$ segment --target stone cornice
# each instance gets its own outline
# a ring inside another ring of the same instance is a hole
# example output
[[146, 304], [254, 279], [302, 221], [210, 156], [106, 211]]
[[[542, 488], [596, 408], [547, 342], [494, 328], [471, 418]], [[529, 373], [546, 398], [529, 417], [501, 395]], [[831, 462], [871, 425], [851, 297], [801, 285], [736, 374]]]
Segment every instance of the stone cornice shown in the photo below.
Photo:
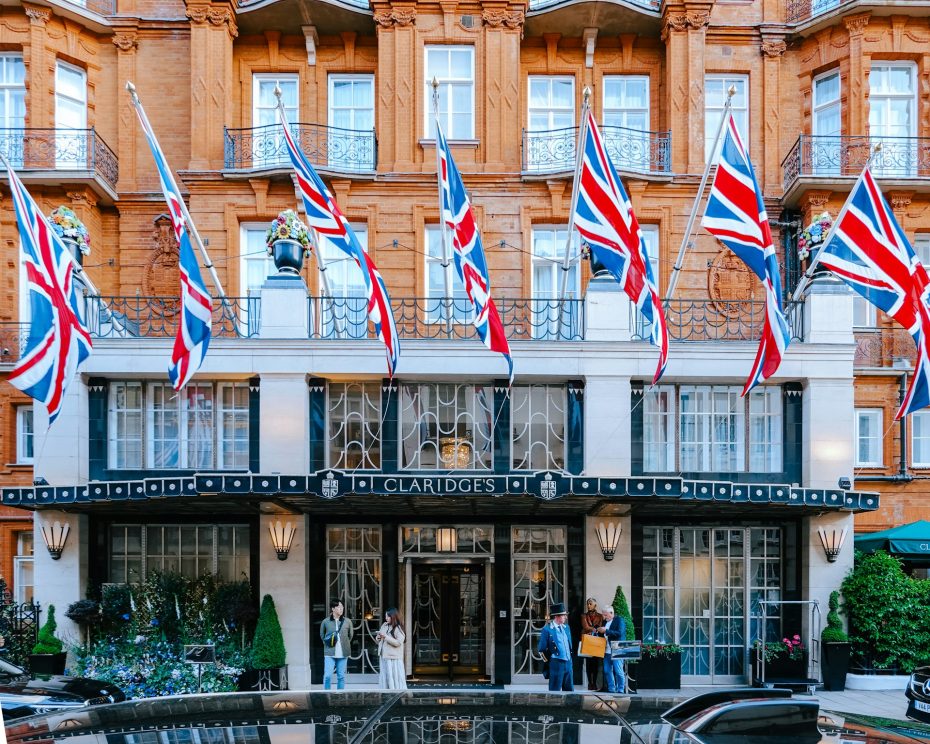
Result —
[[416, 8], [411, 6], [402, 6], [400, 7], [392, 7], [375, 11], [374, 16], [374, 20], [376, 24], [384, 28], [402, 27], [414, 25], [416, 20], [417, 12]]

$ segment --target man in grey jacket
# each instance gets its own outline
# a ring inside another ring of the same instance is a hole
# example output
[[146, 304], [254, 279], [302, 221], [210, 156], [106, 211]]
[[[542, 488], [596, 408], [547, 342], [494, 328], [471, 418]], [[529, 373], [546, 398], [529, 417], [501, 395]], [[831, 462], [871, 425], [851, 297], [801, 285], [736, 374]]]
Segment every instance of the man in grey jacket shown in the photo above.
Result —
[[345, 689], [345, 675], [347, 660], [351, 653], [351, 641], [353, 633], [351, 621], [344, 617], [344, 606], [338, 598], [330, 601], [331, 615], [321, 622], [320, 635], [323, 642], [324, 654], [324, 671], [323, 684], [324, 690], [330, 690], [332, 677], [335, 671], [337, 681], [337, 690]]

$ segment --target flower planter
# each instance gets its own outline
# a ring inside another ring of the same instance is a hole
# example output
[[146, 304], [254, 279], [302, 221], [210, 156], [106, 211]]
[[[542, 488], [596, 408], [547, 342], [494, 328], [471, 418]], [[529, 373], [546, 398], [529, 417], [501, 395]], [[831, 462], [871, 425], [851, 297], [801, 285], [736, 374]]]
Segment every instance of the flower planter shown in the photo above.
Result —
[[[774, 681], [803, 680], [807, 679], [808, 660], [807, 651], [804, 651], [802, 658], [794, 660], [785, 655], [780, 655], [765, 663], [765, 676], [764, 683], [770, 683]], [[764, 682], [759, 676], [759, 671], [757, 665], [758, 649], [751, 649], [752, 686], [761, 686]]]
[[246, 670], [238, 677], [237, 684], [238, 690], [243, 692], [258, 691], [279, 691], [288, 689], [287, 665], [282, 667], [269, 669]]
[[298, 240], [284, 239], [276, 239], [272, 245], [272, 253], [275, 266], [279, 274], [292, 275], [300, 275], [303, 266], [304, 248]]
[[844, 691], [846, 686], [846, 678], [849, 667], [849, 663], [851, 644], [841, 642], [829, 642], [822, 645], [823, 682], [826, 690], [831, 691]]
[[61, 237], [61, 241], [69, 251], [78, 265], [83, 266], [83, 254], [77, 241], [71, 238]]
[[29, 656], [29, 668], [32, 675], [39, 675], [43, 676], [54, 675], [63, 675], [65, 670], [67, 654], [66, 652], [52, 654], [33, 654]]
[[666, 656], [643, 656], [637, 665], [638, 676], [637, 681], [638, 690], [649, 689], [681, 689], [681, 655], [679, 651]]

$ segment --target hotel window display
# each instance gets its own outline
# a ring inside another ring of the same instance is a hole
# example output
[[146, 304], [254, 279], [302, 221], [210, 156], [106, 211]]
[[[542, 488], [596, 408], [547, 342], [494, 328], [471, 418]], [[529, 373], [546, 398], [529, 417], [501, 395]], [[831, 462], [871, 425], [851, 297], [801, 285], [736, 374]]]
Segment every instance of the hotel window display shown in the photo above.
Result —
[[330, 383], [328, 387], [328, 425], [329, 439], [328, 467], [350, 470], [378, 470], [381, 466], [381, 386], [377, 383]]
[[531, 675], [540, 674], [542, 670], [542, 659], [536, 652], [539, 635], [547, 620], [547, 614], [551, 604], [565, 601], [566, 560], [567, 556], [567, 530], [563, 527], [521, 526], [512, 528], [513, 574], [512, 578], [513, 594], [512, 610], [513, 636], [513, 675]]
[[532, 385], [528, 386], [513, 386], [511, 394], [512, 470], [563, 470], [565, 465], [566, 391], [564, 385]]
[[345, 608], [345, 617], [353, 623], [351, 651], [347, 664], [348, 672], [377, 674], [377, 644], [375, 636], [382, 622], [383, 607], [381, 594], [382, 544], [381, 526], [375, 525], [345, 526], [335, 525], [327, 528], [327, 607], [330, 599], [341, 599]]
[[109, 581], [115, 583], [136, 583], [144, 581], [150, 571], [177, 572], [188, 578], [196, 578], [207, 573], [216, 573], [223, 581], [237, 581], [250, 576], [250, 547], [248, 526], [231, 524], [150, 524], [117, 524], [110, 527]]
[[109, 467], [115, 469], [139, 469], [144, 468], [205, 470], [214, 468], [243, 470], [248, 468], [249, 416], [249, 396], [247, 383], [191, 383], [178, 394], [167, 383], [114, 382], [110, 384], [108, 423], [109, 451]]
[[436, 470], [489, 470], [493, 463], [492, 431], [493, 423], [493, 388], [484, 385], [423, 383], [402, 385], [400, 389], [401, 453], [401, 467], [407, 469]]

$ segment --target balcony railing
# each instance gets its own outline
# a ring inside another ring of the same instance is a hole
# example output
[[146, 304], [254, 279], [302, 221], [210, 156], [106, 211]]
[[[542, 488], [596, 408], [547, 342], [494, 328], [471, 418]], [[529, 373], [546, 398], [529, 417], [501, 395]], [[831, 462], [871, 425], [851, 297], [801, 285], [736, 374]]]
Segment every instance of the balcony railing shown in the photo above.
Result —
[[18, 171], [37, 171], [88, 172], [106, 182], [114, 190], [119, 177], [117, 156], [94, 129], [0, 128], [0, 151]]
[[[584, 301], [576, 299], [512, 299], [500, 298], [495, 301], [508, 339], [515, 340], [579, 341], [584, 339]], [[470, 303], [466, 298], [457, 297], [449, 300], [441, 298], [392, 298], [392, 309], [399, 337], [419, 339], [472, 338], [477, 336]], [[361, 339], [376, 338], [373, 326], [368, 322], [366, 298], [357, 297], [309, 297], [310, 337], [321, 339]]]
[[787, 23], [794, 24], [801, 23], [811, 18], [815, 17], [832, 9], [848, 4], [854, 0], [786, 0], [786, 19]]
[[[756, 341], [760, 340], [765, 314], [765, 301], [742, 301], [688, 300], [682, 299], [665, 301], [665, 317], [670, 341]], [[788, 301], [785, 307], [785, 313], [793, 342], [803, 340], [803, 302]], [[631, 326], [634, 340], [648, 340], [651, 336], [650, 326], [635, 307], [631, 305]]]
[[786, 191], [799, 176], [812, 176], [826, 179], [858, 176], [876, 143], [881, 142], [882, 148], [872, 163], [872, 174], [886, 178], [930, 178], [930, 138], [904, 137], [820, 136], [801, 134], [782, 164], [784, 187]]
[[[351, 130], [315, 124], [293, 124], [292, 133], [297, 145], [315, 167], [341, 172], [374, 172], [376, 165], [376, 140], [374, 130]], [[225, 129], [225, 168], [229, 170], [250, 170], [270, 168], [290, 167], [290, 160], [280, 126], [276, 124], [240, 129]]]
[[[568, 0], [530, 0], [529, 5], [529, 10], [534, 11], [544, 9], [550, 7], [559, 5], [564, 3], [567, 4]], [[636, 5], [653, 10], [659, 10], [660, 6], [660, 0], [628, 0], [631, 4]]]
[[[666, 174], [670, 173], [671, 132], [652, 132], [612, 126], [602, 126], [601, 132], [608, 153], [615, 167], [619, 170], [643, 173]], [[578, 126], [553, 130], [523, 132], [523, 173], [528, 174], [541, 174], [570, 171], [575, 169], [575, 153], [578, 136]]]
[[[181, 315], [179, 298], [175, 297], [152, 297], [138, 296], [124, 297], [88, 296], [86, 300], [86, 318], [91, 335], [100, 338], [175, 337]], [[246, 338], [256, 336], [260, 327], [260, 297], [241, 297], [239, 298], [213, 299], [212, 337]]]
[[20, 358], [28, 340], [29, 332], [29, 324], [11, 322], [2, 322], [0, 325], [0, 363], [16, 363]]

